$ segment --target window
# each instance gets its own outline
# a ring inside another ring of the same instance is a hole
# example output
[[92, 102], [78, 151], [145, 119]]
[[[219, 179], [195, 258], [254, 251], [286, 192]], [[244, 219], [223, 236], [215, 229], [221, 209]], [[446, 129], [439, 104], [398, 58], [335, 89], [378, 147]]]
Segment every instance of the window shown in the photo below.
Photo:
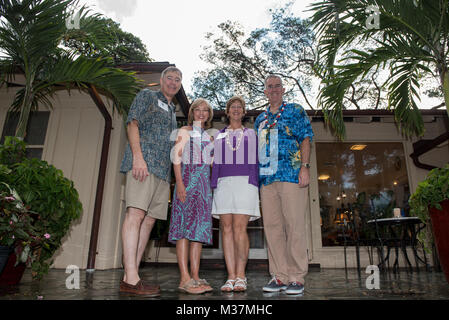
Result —
[[[410, 193], [404, 154], [402, 143], [316, 143], [318, 179], [322, 238], [323, 246], [338, 246], [343, 245], [343, 241], [340, 228], [342, 221], [350, 215], [367, 215], [367, 217], [358, 217], [356, 218], [383, 217], [392, 217], [394, 208], [402, 208], [406, 216], [408, 212], [408, 201]], [[357, 208], [364, 208], [358, 211]]]
[[[264, 249], [265, 245], [264, 244], [264, 234], [263, 221], [262, 217], [258, 219], [250, 222], [249, 221], [247, 229], [250, 245], [250, 249]], [[261, 205], [260, 206], [260, 210], [262, 210]]]
[[[43, 151], [45, 140], [48, 124], [50, 112], [48, 111], [39, 111], [35, 112], [31, 112], [30, 115], [27, 127], [27, 133], [24, 141], [27, 143], [26, 153], [28, 158], [36, 158], [41, 159]], [[16, 111], [15, 113], [8, 113], [8, 115], [4, 125], [1, 140], [3, 144], [5, 136], [14, 136], [17, 126], [19, 119], [19, 115]]]

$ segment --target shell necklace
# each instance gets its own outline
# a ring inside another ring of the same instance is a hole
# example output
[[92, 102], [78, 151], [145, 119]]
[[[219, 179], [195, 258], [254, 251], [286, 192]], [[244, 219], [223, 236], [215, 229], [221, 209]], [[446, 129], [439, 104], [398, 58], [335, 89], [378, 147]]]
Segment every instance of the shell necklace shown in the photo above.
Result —
[[283, 102], [272, 124], [268, 120], [268, 113], [269, 108], [268, 107], [266, 111], [265, 109], [264, 118], [264, 126], [262, 131], [261, 140], [259, 141], [263, 142], [264, 141], [268, 146], [270, 142], [270, 130], [274, 128], [277, 124], [277, 123], [281, 116], [285, 108], [286, 104], [287, 103]]
[[226, 132], [228, 132], [228, 134], [226, 134], [226, 139], [225, 137], [226, 143], [231, 150], [234, 151], [238, 150], [240, 146], [242, 139], [244, 135], [243, 131], [244, 129], [242, 126], [242, 131], [238, 139], [237, 140], [236, 147], [233, 147], [233, 146], [230, 141], [229, 137], [230, 135], [228, 129], [226, 129]]
[[268, 120], [268, 111], [269, 109], [266, 110], [264, 115], [265, 125], [265, 129], [269, 129], [269, 130], [273, 128], [277, 125], [278, 120], [281, 116], [283, 111], [284, 111], [286, 104], [284, 101], [283, 104], [281, 106], [280, 110], [277, 114], [272, 124]]

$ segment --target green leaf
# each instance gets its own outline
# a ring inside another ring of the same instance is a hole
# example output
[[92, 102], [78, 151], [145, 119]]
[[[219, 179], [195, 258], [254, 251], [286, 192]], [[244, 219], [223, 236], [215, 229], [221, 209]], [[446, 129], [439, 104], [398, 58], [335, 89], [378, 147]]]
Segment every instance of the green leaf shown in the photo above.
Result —
[[21, 252], [19, 260], [23, 263], [27, 263], [30, 253], [31, 248], [30, 247], [29, 245], [28, 245], [24, 247], [22, 252]]

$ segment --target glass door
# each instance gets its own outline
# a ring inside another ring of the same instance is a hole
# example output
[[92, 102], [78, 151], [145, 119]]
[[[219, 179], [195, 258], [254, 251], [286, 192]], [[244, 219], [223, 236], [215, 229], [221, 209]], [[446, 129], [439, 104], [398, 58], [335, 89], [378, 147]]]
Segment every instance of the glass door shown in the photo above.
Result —
[[[321, 233], [323, 247], [344, 246], [344, 235], [341, 231], [341, 226], [345, 219], [359, 219], [373, 217], [381, 218], [392, 217], [394, 208], [399, 208], [404, 215], [408, 215], [409, 210], [408, 201], [410, 193], [403, 143], [399, 142], [332, 143], [318, 142], [316, 147]], [[362, 213], [367, 216], [359, 217]]]

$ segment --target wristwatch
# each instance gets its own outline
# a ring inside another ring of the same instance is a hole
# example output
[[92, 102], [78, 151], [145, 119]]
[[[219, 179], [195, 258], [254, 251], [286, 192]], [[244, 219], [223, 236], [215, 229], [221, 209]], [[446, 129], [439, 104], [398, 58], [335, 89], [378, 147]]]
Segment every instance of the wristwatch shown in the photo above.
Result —
[[306, 168], [310, 168], [310, 163], [303, 163], [300, 165]]

